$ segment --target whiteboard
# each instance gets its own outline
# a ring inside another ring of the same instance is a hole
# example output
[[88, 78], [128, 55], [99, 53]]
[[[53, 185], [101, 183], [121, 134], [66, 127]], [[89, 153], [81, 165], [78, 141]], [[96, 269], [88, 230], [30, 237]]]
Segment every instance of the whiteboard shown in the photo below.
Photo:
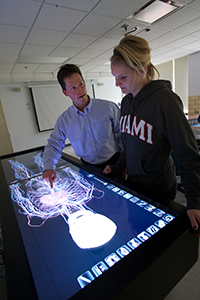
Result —
[[[63, 94], [60, 85], [53, 84], [55, 85], [34, 85], [29, 87], [30, 89], [34, 106], [36, 120], [39, 132], [47, 131], [53, 129], [58, 117], [66, 110], [72, 105], [72, 100], [68, 97]], [[86, 86], [88, 94], [93, 97], [92, 83], [87, 83]]]

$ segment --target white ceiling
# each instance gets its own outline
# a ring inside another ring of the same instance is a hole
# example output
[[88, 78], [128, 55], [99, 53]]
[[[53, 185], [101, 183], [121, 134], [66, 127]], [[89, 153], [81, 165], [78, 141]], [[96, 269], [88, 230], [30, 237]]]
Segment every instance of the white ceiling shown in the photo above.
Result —
[[[150, 0], [0, 0], [0, 83], [24, 82], [55, 81], [58, 68], [63, 62], [72, 63], [79, 65], [85, 78], [110, 77], [110, 68], [108, 63], [114, 47], [125, 34], [124, 24], [128, 25], [127, 32], [136, 26], [140, 29], [133, 34], [143, 37], [148, 40], [152, 49], [152, 61], [155, 65], [200, 51], [200, 0], [177, 0], [185, 6], [153, 25], [140, 22], [133, 22], [125, 18], [136, 11]], [[147, 27], [151, 31], [146, 31]]]

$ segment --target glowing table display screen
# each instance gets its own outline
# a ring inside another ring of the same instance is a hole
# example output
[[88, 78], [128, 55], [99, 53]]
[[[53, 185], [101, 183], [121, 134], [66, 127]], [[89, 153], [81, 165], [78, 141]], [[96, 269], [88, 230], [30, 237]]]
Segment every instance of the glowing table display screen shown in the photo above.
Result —
[[126, 256], [144, 243], [175, 219], [175, 213], [155, 205], [156, 204], [140, 198], [129, 192], [63, 159], [57, 164], [57, 177], [52, 190], [47, 182], [42, 179], [43, 160], [41, 152], [35, 151], [3, 160], [2, 163], [20, 230], [39, 299], [55, 300], [60, 299], [69, 299], [79, 291], [84, 288]]

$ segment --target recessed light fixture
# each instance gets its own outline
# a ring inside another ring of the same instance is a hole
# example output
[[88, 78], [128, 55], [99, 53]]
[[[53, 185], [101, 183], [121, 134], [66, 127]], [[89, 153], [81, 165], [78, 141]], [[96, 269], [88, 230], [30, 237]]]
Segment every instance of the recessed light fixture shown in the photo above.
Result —
[[136, 12], [127, 17], [127, 19], [131, 19], [148, 23], [152, 24], [153, 23], [167, 15], [172, 12], [183, 7], [183, 5], [179, 3], [173, 1], [161, 0], [154, 0], [150, 1]]

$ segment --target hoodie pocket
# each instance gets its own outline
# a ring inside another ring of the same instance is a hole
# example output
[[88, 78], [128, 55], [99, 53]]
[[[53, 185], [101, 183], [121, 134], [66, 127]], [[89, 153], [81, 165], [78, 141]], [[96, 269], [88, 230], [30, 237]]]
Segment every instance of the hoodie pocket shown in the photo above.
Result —
[[141, 157], [134, 156], [129, 153], [127, 153], [127, 159], [126, 157], [127, 167], [127, 172], [130, 177], [135, 176], [139, 176], [143, 175], [147, 176], [147, 174], [144, 169]]

